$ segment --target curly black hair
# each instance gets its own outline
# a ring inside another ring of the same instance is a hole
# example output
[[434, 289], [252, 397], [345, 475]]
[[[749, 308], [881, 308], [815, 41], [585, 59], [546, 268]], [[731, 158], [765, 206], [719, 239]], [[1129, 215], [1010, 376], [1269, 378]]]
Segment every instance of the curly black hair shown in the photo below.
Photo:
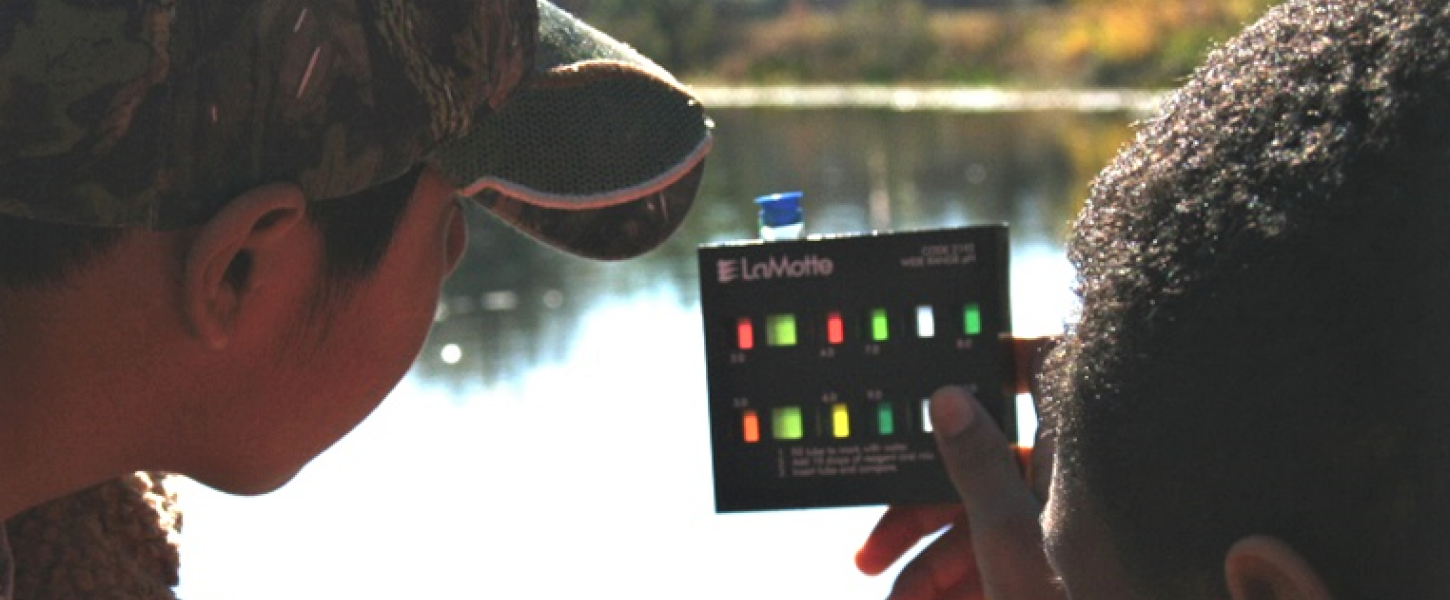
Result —
[[1450, 556], [1450, 282], [1450, 11], [1444, 0], [1294, 0], [1276, 8], [1215, 51], [1095, 181], [1069, 246], [1082, 309], [1046, 369], [1044, 424], [1058, 437], [1061, 480], [1083, 490], [1112, 532], [1113, 544], [1135, 584], [1149, 596], [1204, 594], [1225, 598], [1222, 556], [1235, 539], [1258, 532], [1278, 536], [1303, 553], [1340, 598], [1442, 597], [1450, 590], [1439, 557]]

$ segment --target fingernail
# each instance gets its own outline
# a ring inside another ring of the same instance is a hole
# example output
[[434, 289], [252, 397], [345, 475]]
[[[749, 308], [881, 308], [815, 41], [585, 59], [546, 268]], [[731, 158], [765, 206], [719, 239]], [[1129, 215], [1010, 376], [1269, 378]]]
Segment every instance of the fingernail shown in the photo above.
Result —
[[971, 400], [961, 388], [951, 387], [939, 390], [932, 398], [931, 415], [933, 429], [949, 436], [954, 436], [959, 434], [971, 425], [975, 417], [975, 412]]

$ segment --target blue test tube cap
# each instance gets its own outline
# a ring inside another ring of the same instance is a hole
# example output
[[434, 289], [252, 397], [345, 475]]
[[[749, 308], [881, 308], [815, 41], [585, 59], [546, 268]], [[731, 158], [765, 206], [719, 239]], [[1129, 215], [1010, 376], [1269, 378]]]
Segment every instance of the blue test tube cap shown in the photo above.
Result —
[[777, 227], [798, 224], [803, 221], [803, 216], [799, 201], [803, 193], [799, 191], [791, 191], [759, 196], [754, 201], [759, 207], [759, 221], [762, 226], [771, 227]]

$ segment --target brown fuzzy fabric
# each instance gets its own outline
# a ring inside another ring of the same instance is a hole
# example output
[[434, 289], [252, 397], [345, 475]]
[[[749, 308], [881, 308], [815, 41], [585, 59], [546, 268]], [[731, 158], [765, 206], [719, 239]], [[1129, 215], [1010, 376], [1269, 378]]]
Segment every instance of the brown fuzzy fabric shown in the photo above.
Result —
[[26, 511], [6, 522], [15, 561], [15, 600], [176, 600], [172, 587], [178, 583], [179, 557], [176, 536], [182, 523], [174, 492], [166, 490], [164, 473], [138, 472], [56, 499]]

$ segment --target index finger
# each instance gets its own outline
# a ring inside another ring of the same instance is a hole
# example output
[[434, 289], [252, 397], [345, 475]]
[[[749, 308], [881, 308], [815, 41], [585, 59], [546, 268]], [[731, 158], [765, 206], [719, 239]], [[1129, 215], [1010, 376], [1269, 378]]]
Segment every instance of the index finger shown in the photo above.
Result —
[[878, 575], [900, 558], [923, 538], [952, 523], [966, 512], [960, 503], [959, 504], [891, 506], [882, 516], [854, 558], [859, 571], [868, 575]]

